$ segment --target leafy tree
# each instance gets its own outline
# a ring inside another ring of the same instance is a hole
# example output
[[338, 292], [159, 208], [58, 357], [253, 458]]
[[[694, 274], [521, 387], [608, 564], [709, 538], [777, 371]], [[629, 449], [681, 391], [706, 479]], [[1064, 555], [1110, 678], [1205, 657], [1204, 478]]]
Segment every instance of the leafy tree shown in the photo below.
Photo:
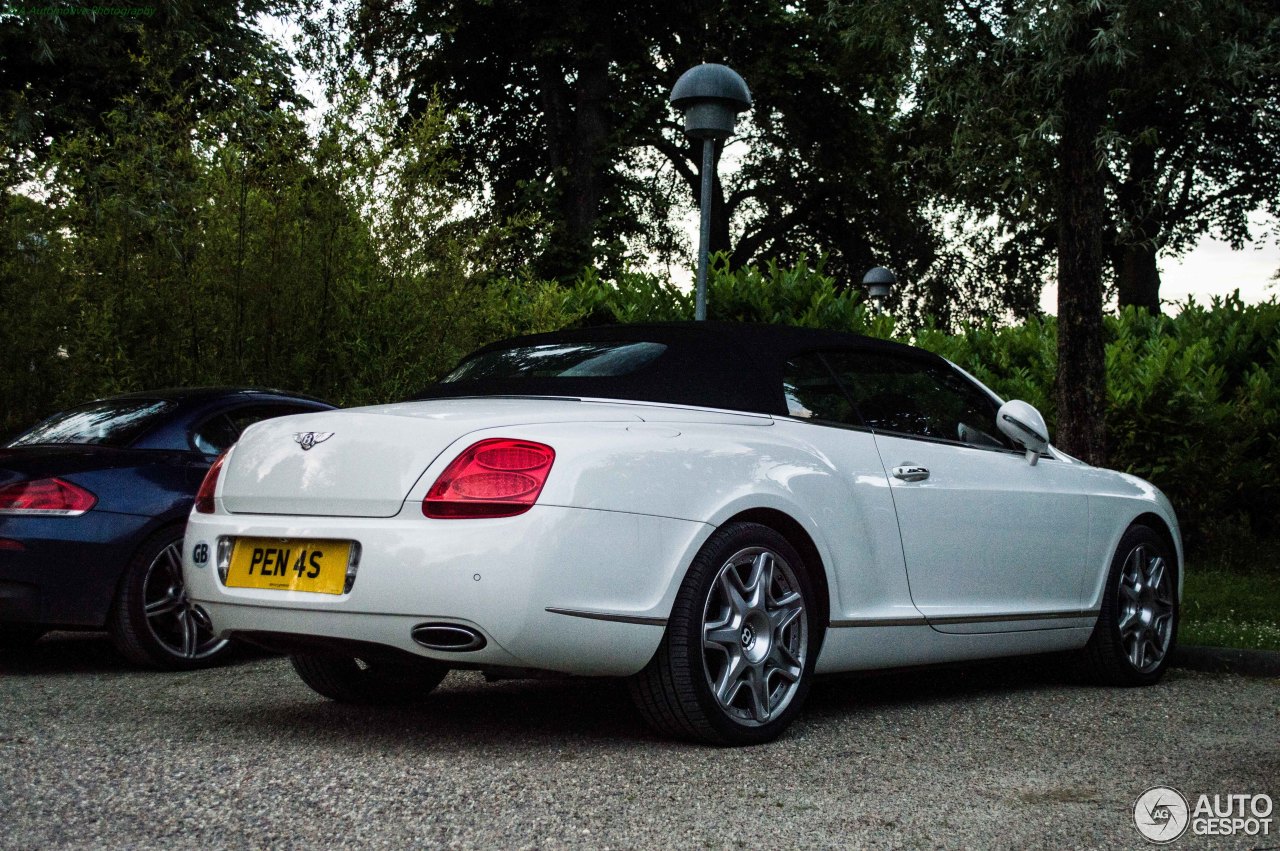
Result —
[[[136, 7], [135, 14], [104, 14], [78, 2], [51, 0], [37, 4], [0, 1], [0, 129], [5, 137], [3, 186], [14, 185], [29, 176], [48, 152], [50, 143], [77, 129], [103, 130], [105, 117], [122, 97], [147, 98], [147, 80], [162, 78], [175, 89], [186, 91], [202, 114], [224, 109], [235, 100], [234, 82], [242, 76], [258, 80], [276, 102], [295, 101], [289, 59], [254, 24], [260, 14], [285, 14], [293, 0], [168, 0], [162, 3], [123, 2], [118, 8]], [[164, 108], [164, 102], [151, 102], [151, 108]]]
[[831, 7], [854, 43], [888, 44], [913, 58], [912, 91], [904, 119], [916, 132], [910, 167], [949, 200], [979, 219], [997, 220], [1006, 238], [994, 247], [1009, 269], [1036, 280], [1054, 258], [1060, 299], [1058, 400], [1063, 445], [1090, 461], [1105, 459], [1101, 303], [1111, 273], [1119, 271], [1121, 301], [1158, 309], [1156, 252], [1184, 248], [1196, 234], [1215, 229], [1238, 241], [1246, 235], [1245, 215], [1260, 204], [1276, 204], [1280, 165], [1273, 156], [1277, 130], [1277, 10], [1263, 0], [1217, 0], [1169, 3], [1152, 0], [1072, 0], [1047, 6], [1021, 0], [999, 3], [976, 0], [936, 0], [856, 6], [840, 3]]
[[459, 173], [470, 191], [483, 192], [501, 216], [534, 211], [544, 218], [538, 253], [541, 271], [572, 276], [595, 258], [597, 241], [613, 254], [637, 226], [628, 200], [639, 191], [633, 141], [637, 126], [655, 123], [663, 107], [645, 33], [661, 20], [660, 4], [648, 3], [622, 9], [583, 0], [554, 5], [499, 0], [495, 3], [347, 3], [317, 5], [302, 21], [313, 36], [314, 65], [330, 73], [344, 74], [355, 52], [379, 75], [385, 93], [402, 101], [409, 116], [417, 115], [438, 96], [451, 109], [460, 111], [458, 151], [469, 168]]
[[50, 294], [62, 292], [68, 277], [64, 268], [66, 235], [59, 229], [55, 211], [25, 196], [0, 193], [0, 318], [0, 437], [32, 416], [32, 412], [49, 409], [66, 367], [60, 329], [66, 318], [64, 298], [50, 298]]
[[[1098, 145], [1106, 116], [1101, 72], [1106, 61], [1094, 47], [1094, 35], [1104, 22], [1102, 7], [1089, 0], [1071, 0], [1048, 7], [1028, 2], [971, 5], [963, 0], [936, 0], [932, 2], [833, 7], [855, 44], [888, 42], [914, 58], [912, 110], [918, 129], [917, 145], [911, 154], [918, 172], [936, 177], [935, 183], [948, 197], [982, 215], [1015, 222], [1020, 208], [1043, 238], [1051, 233], [1057, 258], [1059, 333], [1058, 389], [1059, 441], [1067, 450], [1095, 463], [1104, 459], [1104, 376], [1102, 360], [1102, 286], [1106, 213], [1103, 175], [1097, 165]], [[1046, 140], [1038, 146], [1019, 143], [1037, 134]]]
[[[535, 253], [539, 274], [571, 281], [586, 264], [598, 263], [611, 276], [636, 259], [689, 257], [675, 220], [698, 202], [700, 149], [686, 139], [666, 97], [679, 74], [701, 61], [725, 61], [745, 76], [756, 99], [724, 157], [728, 176], [714, 186], [711, 247], [737, 266], [770, 258], [792, 263], [804, 254], [828, 254], [828, 270], [847, 286], [872, 265], [892, 265], [912, 287], [910, 310], [956, 303], [958, 263], [948, 267], [951, 288], [937, 274], [948, 258], [938, 244], [936, 226], [903, 173], [894, 169], [904, 143], [893, 122], [906, 63], [894, 53], [852, 48], [825, 19], [826, 2], [766, 0], [748, 2], [643, 0], [608, 5], [578, 0], [553, 5], [502, 0], [456, 3], [313, 0], [309, 25], [313, 67], [340, 69], [357, 60], [367, 66], [387, 94], [402, 99], [409, 116], [435, 96], [467, 117], [460, 122], [459, 156], [472, 167], [463, 173], [501, 216], [535, 211], [542, 220], [542, 240]], [[971, 301], [1003, 307], [1003, 293], [988, 291]]]
[[[1252, 237], [1247, 216], [1256, 209], [1276, 213], [1280, 198], [1280, 164], [1272, 154], [1280, 140], [1280, 9], [1264, 0], [1211, 0], [1203, 3], [1117, 0], [1099, 5], [1082, 30], [1103, 124], [1096, 142], [1108, 208], [1105, 241], [1108, 279], [1115, 282], [1120, 303], [1159, 311], [1158, 256], [1180, 254], [1207, 232], [1240, 246]], [[915, 57], [913, 98], [906, 119], [916, 137], [911, 166], [920, 179], [981, 216], [999, 216], [1008, 238], [986, 248], [1011, 271], [1038, 280], [1056, 245], [1056, 209], [1042, 190], [1053, 168], [1063, 123], [1051, 82], [1068, 67], [1054, 47], [1067, 48], [1066, 6], [1043, 12], [1032, 3], [998, 4], [976, 0], [943, 0], [918, 4], [832, 5], [854, 43], [892, 46]]]
[[1258, 208], [1280, 213], [1280, 163], [1274, 154], [1280, 144], [1280, 6], [1265, 0], [1215, 0], [1205, 3], [1132, 2], [1116, 11], [1115, 50], [1120, 52], [1109, 85], [1106, 179], [1113, 210], [1109, 246], [1121, 306], [1132, 305], [1160, 311], [1158, 254], [1177, 255], [1205, 233], [1214, 233], [1240, 248], [1251, 236], [1247, 215]]
[[[739, 161], [736, 171], [713, 187], [711, 250], [725, 252], [730, 268], [774, 260], [791, 266], [808, 254], [826, 254], [828, 271], [847, 286], [873, 265], [894, 266], [903, 281], [922, 289], [940, 250], [936, 230], [904, 176], [892, 167], [901, 156], [902, 140], [893, 121], [906, 65], [884, 51], [852, 50], [822, 18], [826, 8], [820, 3], [757, 2], [745, 5], [701, 4], [692, 15], [673, 10], [675, 36], [665, 43], [663, 97], [678, 74], [704, 60], [729, 64], [744, 75], [752, 90], [754, 107], [739, 119], [739, 136], [731, 142]], [[698, 202], [701, 145], [684, 139], [679, 118], [666, 111], [657, 133], [651, 133], [645, 143], [663, 154], [688, 202]]]

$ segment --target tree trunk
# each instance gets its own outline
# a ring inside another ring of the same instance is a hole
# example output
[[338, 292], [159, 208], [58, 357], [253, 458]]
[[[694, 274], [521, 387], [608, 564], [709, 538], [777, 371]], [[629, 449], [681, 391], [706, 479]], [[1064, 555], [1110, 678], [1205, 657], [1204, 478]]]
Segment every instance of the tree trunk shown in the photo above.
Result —
[[1161, 311], [1159, 295], [1160, 279], [1155, 246], [1150, 241], [1123, 246], [1120, 250], [1119, 263], [1117, 271], [1118, 299], [1120, 307], [1133, 306], [1144, 308], [1154, 316]]
[[[1105, 463], [1105, 407], [1106, 397], [1102, 324], [1105, 205], [1102, 176], [1097, 165], [1096, 141], [1104, 123], [1105, 89], [1097, 74], [1082, 67], [1068, 75], [1063, 88], [1063, 131], [1059, 146], [1059, 167], [1057, 192], [1058, 228], [1058, 352], [1057, 382], [1058, 432], [1056, 443], [1069, 453], [1091, 464]], [[1081, 20], [1075, 38], [1077, 54], [1082, 60], [1088, 51], [1088, 36], [1094, 29]]]
[[555, 179], [555, 220], [547, 250], [539, 262], [539, 273], [545, 277], [567, 281], [575, 279], [594, 258], [594, 240], [607, 163], [605, 151], [609, 129], [606, 111], [609, 86], [608, 59], [600, 47], [575, 65], [576, 79], [572, 85], [566, 82], [563, 71], [555, 62], [546, 62], [540, 69], [545, 117], [547, 124], [548, 161]]
[[1160, 277], [1156, 261], [1160, 231], [1160, 208], [1155, 205], [1156, 155], [1152, 145], [1139, 140], [1134, 142], [1129, 155], [1128, 174], [1118, 193], [1119, 214], [1124, 220], [1127, 241], [1114, 246], [1119, 307], [1134, 306], [1145, 308], [1153, 315], [1160, 313]]
[[593, 260], [597, 221], [603, 189], [604, 171], [608, 166], [606, 148], [608, 132], [607, 101], [609, 90], [609, 61], [601, 45], [579, 65], [574, 116], [574, 145], [569, 158], [570, 165], [563, 196], [569, 266], [562, 271], [575, 278]]

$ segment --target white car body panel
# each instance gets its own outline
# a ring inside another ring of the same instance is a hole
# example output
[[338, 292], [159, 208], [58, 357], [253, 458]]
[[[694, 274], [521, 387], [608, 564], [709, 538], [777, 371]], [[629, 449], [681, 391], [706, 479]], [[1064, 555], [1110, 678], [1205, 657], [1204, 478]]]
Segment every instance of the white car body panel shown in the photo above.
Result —
[[[188, 527], [184, 571], [190, 599], [208, 611], [218, 631], [296, 633], [374, 642], [425, 657], [457, 662], [458, 655], [419, 647], [409, 630], [426, 621], [460, 622], [479, 630], [490, 642], [464, 660], [471, 665], [531, 668], [575, 674], [627, 675], [639, 671], [655, 653], [685, 572], [714, 529], [747, 511], [784, 514], [808, 536], [821, 564], [829, 601], [819, 672], [896, 666], [1080, 647], [1089, 638], [1115, 542], [1136, 516], [1153, 513], [1169, 526], [1181, 561], [1176, 521], [1167, 500], [1146, 482], [1060, 457], [1031, 466], [1019, 454], [902, 439], [782, 417], [661, 404], [548, 398], [458, 398], [286, 417], [253, 426], [228, 456], [211, 514], [194, 513]], [[520, 516], [493, 519], [428, 519], [421, 501], [444, 468], [467, 447], [490, 436], [529, 440], [554, 446], [557, 456], [536, 506]], [[225, 588], [211, 564], [192, 563], [193, 546], [229, 536], [356, 540], [363, 552], [351, 592], [339, 595]], [[900, 482], [886, 471], [908, 461], [932, 468], [926, 482]], [[295, 436], [309, 433], [330, 435], [306, 450]]]
[[[1090, 483], [1090, 534], [1087, 558], [1088, 567], [1084, 579], [1083, 598], [1087, 607], [1096, 608], [1101, 605], [1107, 568], [1120, 538], [1136, 518], [1145, 515], [1152, 515], [1161, 520], [1169, 529], [1179, 567], [1184, 564], [1183, 546], [1175, 512], [1167, 497], [1151, 483], [1132, 475], [1088, 466], [1078, 463]], [[1182, 598], [1184, 571], [1178, 569], [1177, 600]]]
[[[910, 602], [887, 481], [869, 434], [843, 430], [841, 440], [823, 448], [803, 438], [830, 441], [829, 430], [794, 422], [762, 419], [748, 427], [685, 422], [651, 436], [649, 428], [608, 423], [577, 424], [563, 423], [495, 428], [467, 434], [441, 455], [440, 468], [475, 440], [500, 436], [574, 447], [570, 457], [559, 457], [538, 503], [669, 517], [709, 524], [707, 532], [745, 511], [765, 509], [784, 513], [805, 529], [829, 569], [829, 586], [837, 619], [920, 616]], [[409, 502], [421, 502], [437, 473], [432, 469], [409, 494]], [[677, 591], [682, 572], [672, 580], [664, 600], [664, 618]], [[675, 411], [663, 410], [667, 423], [677, 423]], [[681, 563], [691, 563], [701, 540]]]
[[828, 630], [816, 670], [818, 674], [905, 667], [1069, 650], [1083, 646], [1092, 632], [1092, 626], [1067, 628], [1000, 630], [950, 635], [928, 625], [911, 626], [901, 625], [852, 628], [832, 628]]
[[[1084, 480], [1076, 467], [1050, 459], [1032, 467], [1020, 453], [879, 435], [875, 438], [886, 468], [923, 466], [930, 474], [923, 482], [889, 477], [904, 547], [913, 603], [943, 631], [972, 631], [972, 625], [938, 623], [946, 618], [978, 616], [987, 611], [996, 616], [1046, 613], [1061, 617], [1081, 611], [1081, 583], [1085, 563], [1089, 509]], [[1026, 628], [1020, 622], [1009, 622], [1008, 628]]]
[[[712, 531], [706, 524], [651, 516], [537, 505], [521, 516], [468, 522], [430, 520], [422, 516], [419, 502], [408, 502], [395, 518], [326, 518], [322, 525], [309, 518], [261, 515], [228, 525], [226, 515], [192, 515], [186, 540], [207, 542], [213, 548], [221, 535], [358, 540], [362, 546], [360, 569], [350, 593], [336, 595], [222, 587], [214, 568], [187, 568], [188, 594], [208, 610], [219, 630], [260, 630], [354, 637], [425, 655], [433, 655], [412, 641], [410, 628], [426, 621], [445, 620], [472, 625], [486, 636], [490, 645], [469, 655], [468, 662], [599, 675], [634, 673], [648, 661], [662, 636], [664, 598], [683, 557]], [[613, 622], [546, 612], [555, 607], [584, 612], [606, 612], [619, 618]], [[590, 653], [565, 653], [579, 644], [592, 648]]]

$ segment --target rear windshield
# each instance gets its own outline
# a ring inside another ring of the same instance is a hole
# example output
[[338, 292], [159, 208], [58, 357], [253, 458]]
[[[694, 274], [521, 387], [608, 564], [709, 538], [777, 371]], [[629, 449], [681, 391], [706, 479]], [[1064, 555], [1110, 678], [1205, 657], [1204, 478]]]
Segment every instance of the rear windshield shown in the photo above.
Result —
[[537, 345], [485, 352], [468, 359], [442, 380], [444, 384], [478, 380], [534, 378], [616, 377], [630, 374], [650, 364], [666, 350], [665, 344], [646, 342], [588, 342]]
[[9, 443], [10, 447], [44, 444], [91, 444], [124, 447], [150, 429], [175, 404], [167, 401], [130, 399], [126, 400], [97, 402], [57, 414], [38, 424]]

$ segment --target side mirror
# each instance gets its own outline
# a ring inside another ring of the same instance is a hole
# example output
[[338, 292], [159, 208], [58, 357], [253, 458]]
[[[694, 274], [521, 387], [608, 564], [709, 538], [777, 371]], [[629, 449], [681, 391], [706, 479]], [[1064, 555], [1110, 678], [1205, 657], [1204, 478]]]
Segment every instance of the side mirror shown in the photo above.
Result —
[[997, 412], [997, 425], [1000, 431], [1016, 444], [1022, 446], [1026, 451], [1027, 460], [1033, 467], [1038, 461], [1040, 456], [1049, 446], [1048, 429], [1040, 412], [1030, 404], [1020, 400], [1013, 400], [1003, 404]]

